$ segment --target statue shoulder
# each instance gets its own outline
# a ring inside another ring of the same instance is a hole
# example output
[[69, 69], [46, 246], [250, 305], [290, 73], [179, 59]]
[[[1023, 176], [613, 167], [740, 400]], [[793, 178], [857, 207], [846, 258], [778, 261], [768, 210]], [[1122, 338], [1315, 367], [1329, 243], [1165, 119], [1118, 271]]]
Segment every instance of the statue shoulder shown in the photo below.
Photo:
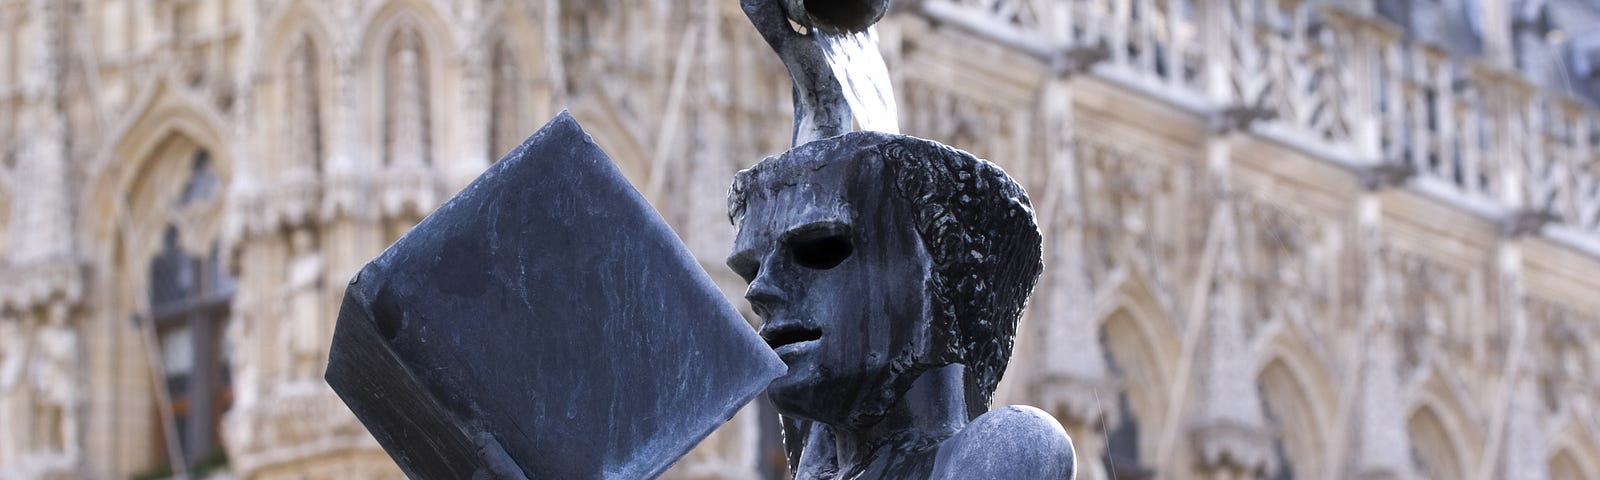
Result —
[[1076, 468], [1073, 448], [1069, 437], [1062, 426], [1046, 412], [1030, 406], [1010, 406], [990, 411], [980, 416], [940, 446], [932, 478], [960, 479], [965, 478], [1055, 479], [1072, 479]]

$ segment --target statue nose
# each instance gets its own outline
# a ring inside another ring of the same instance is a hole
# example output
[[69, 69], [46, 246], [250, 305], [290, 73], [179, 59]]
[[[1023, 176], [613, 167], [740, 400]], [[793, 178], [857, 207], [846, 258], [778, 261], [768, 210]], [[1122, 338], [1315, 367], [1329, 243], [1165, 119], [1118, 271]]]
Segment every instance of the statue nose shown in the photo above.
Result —
[[764, 319], [769, 319], [771, 310], [783, 302], [783, 292], [775, 284], [772, 278], [764, 272], [751, 282], [744, 297], [750, 304], [754, 312]]

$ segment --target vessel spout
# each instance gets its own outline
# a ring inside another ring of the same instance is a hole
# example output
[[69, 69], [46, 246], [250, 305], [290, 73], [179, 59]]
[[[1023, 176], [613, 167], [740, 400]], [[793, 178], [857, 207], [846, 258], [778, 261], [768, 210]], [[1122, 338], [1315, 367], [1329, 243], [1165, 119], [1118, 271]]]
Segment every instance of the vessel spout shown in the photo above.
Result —
[[789, 18], [800, 25], [810, 28], [832, 33], [855, 33], [865, 31], [882, 18], [888, 9], [889, 0], [783, 0], [784, 7]]

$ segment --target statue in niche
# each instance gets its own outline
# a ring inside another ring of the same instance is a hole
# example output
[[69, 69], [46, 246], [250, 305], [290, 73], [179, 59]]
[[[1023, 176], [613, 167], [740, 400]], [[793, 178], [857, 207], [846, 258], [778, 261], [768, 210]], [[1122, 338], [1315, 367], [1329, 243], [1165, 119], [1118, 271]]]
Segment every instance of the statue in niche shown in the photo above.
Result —
[[491, 100], [489, 104], [489, 157], [492, 158], [515, 147], [525, 131], [520, 120], [525, 110], [523, 99], [529, 84], [523, 80], [523, 74], [515, 54], [509, 44], [509, 39], [503, 37], [493, 44], [490, 60], [492, 71], [490, 78]]
[[233, 373], [236, 405], [254, 405], [260, 398], [258, 380], [263, 359], [259, 353], [260, 349], [254, 342], [259, 314], [248, 309], [259, 304], [254, 296], [246, 289], [239, 289], [235, 296], [235, 304], [238, 309], [231, 312], [231, 317], [224, 328], [224, 340], [233, 353], [227, 366]]
[[322, 307], [321, 296], [324, 261], [313, 237], [315, 232], [306, 228], [297, 228], [291, 235], [290, 263], [288, 268], [286, 285], [290, 324], [286, 330], [291, 364], [288, 373], [293, 379], [316, 378], [322, 367], [322, 350], [327, 341], [322, 331]]
[[1073, 471], [1072, 449], [1065, 431], [1050, 415], [1029, 406], [987, 410], [994, 390], [1008, 362], [1022, 309], [1041, 271], [1041, 241], [1026, 194], [998, 166], [927, 140], [873, 132], [857, 132], [805, 144], [737, 175], [730, 196], [730, 217], [739, 230], [728, 265], [750, 283], [746, 297], [763, 322], [760, 333], [790, 369], [769, 387], [768, 394], [786, 422], [786, 444], [795, 478], [1069, 478]]
[[391, 42], [386, 81], [388, 109], [385, 130], [387, 145], [387, 160], [389, 165], [411, 167], [421, 167], [428, 163], [428, 117], [426, 72], [420, 37], [415, 30], [407, 29], [396, 34]]
[[80, 351], [78, 334], [67, 324], [68, 314], [66, 305], [57, 303], [47, 307], [46, 322], [36, 333], [36, 350], [30, 372], [34, 396], [33, 418], [36, 428], [37, 448], [42, 451], [60, 455], [75, 459], [79, 443], [77, 410], [81, 397], [77, 383]]
[[299, 175], [308, 175], [321, 172], [322, 166], [322, 132], [319, 71], [316, 50], [309, 35], [302, 35], [290, 61], [289, 99], [288, 103], [291, 121], [287, 124], [288, 134], [297, 163], [291, 166], [291, 173]]
[[[28, 345], [28, 336], [17, 318], [7, 315], [0, 315], [0, 425], [15, 425], [22, 418], [16, 410], [20, 395], [17, 393], [22, 382]], [[20, 455], [20, 440], [17, 436], [22, 433], [16, 429], [0, 429], [0, 466], [8, 465]]]

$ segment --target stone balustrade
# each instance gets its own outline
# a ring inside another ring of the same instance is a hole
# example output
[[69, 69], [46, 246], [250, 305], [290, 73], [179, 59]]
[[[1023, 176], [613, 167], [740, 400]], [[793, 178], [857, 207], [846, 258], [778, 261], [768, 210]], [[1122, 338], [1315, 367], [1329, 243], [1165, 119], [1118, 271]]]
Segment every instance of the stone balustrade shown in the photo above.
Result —
[[1051, 62], [1064, 74], [1081, 71], [1126, 85], [1192, 111], [1232, 118], [1224, 125], [1249, 127], [1249, 132], [1288, 144], [1314, 156], [1355, 169], [1388, 166], [1414, 175], [1407, 184], [1477, 214], [1501, 221], [1517, 232], [1539, 230], [1582, 251], [1600, 253], [1600, 109], [1562, 91], [1539, 88], [1518, 72], [1482, 59], [1463, 57], [1405, 34], [1402, 28], [1372, 13], [1333, 2], [1270, 0], [1263, 2], [1212, 2], [1192, 0], [926, 0], [922, 11], [931, 18], [963, 27]]

